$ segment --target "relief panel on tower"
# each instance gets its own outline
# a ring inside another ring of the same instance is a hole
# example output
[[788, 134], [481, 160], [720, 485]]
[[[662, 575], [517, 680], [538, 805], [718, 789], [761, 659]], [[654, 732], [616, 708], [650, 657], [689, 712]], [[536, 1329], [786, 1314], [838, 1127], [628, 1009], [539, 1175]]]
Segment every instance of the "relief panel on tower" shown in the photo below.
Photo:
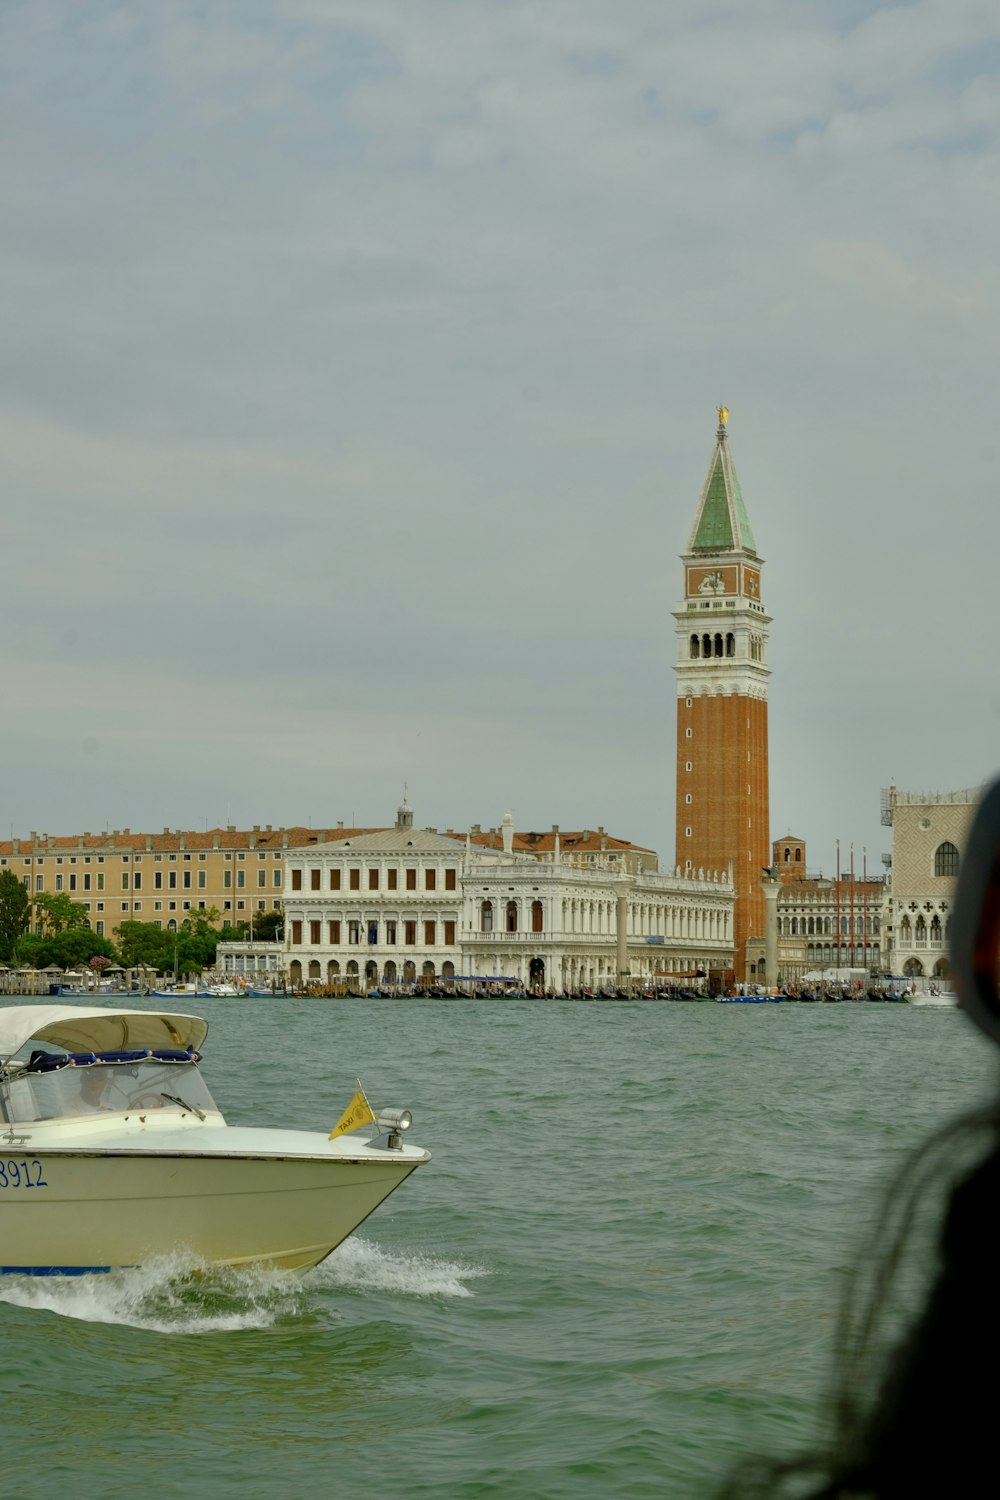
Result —
[[687, 568], [687, 596], [720, 596], [724, 594], [733, 595], [738, 591], [738, 578], [736, 565], [715, 566], [701, 566]]
[[760, 574], [758, 569], [744, 566], [743, 575], [743, 594], [757, 601], [760, 597]]

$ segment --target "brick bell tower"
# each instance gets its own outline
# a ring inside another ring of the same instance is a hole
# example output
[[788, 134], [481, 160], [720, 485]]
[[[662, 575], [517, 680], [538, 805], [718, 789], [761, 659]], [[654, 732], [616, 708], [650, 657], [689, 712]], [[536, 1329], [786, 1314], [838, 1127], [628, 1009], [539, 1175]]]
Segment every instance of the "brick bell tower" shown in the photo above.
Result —
[[686, 873], [732, 869], [736, 895], [733, 932], [736, 979], [747, 979], [747, 941], [765, 936], [762, 868], [770, 865], [767, 686], [768, 615], [761, 600], [761, 565], [727, 440], [728, 409], [721, 406], [714, 449], [684, 561], [684, 600], [675, 611], [677, 642], [676, 864]]

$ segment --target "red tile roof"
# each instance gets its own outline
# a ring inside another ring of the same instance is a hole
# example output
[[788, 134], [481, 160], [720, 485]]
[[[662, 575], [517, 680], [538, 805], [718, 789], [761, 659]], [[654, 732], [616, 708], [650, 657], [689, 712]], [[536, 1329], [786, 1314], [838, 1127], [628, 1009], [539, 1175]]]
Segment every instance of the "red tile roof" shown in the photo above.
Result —
[[[234, 850], [279, 850], [357, 837], [387, 830], [369, 827], [308, 828], [294, 826], [240, 831], [231, 827], [202, 831], [178, 830], [157, 834], [135, 833], [128, 829], [97, 834], [42, 836], [36, 834], [0, 842], [0, 856], [59, 854], [83, 852], [144, 852]], [[652, 850], [609, 835], [601, 830], [558, 831], [561, 853], [620, 851], [652, 855]], [[554, 852], [556, 831], [513, 833], [513, 849], [518, 852], [541, 854]], [[499, 849], [503, 847], [501, 828], [485, 830], [476, 827], [469, 836], [475, 846]], [[448, 830], [450, 837], [465, 838], [463, 831]]]

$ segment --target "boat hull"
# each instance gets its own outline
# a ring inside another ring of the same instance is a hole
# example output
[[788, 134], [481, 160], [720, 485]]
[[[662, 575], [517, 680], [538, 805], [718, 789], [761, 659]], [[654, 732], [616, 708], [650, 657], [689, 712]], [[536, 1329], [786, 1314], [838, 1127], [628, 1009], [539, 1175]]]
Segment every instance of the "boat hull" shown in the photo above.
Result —
[[296, 1270], [306, 1270], [322, 1261], [425, 1159], [425, 1154], [382, 1153], [382, 1159], [291, 1158], [279, 1155], [233, 1157], [217, 1153], [204, 1154], [109, 1151], [12, 1150], [8, 1144], [0, 1161], [0, 1272], [30, 1274], [79, 1274], [135, 1266], [164, 1253], [186, 1252], [200, 1262], [233, 1266], [254, 1263]]

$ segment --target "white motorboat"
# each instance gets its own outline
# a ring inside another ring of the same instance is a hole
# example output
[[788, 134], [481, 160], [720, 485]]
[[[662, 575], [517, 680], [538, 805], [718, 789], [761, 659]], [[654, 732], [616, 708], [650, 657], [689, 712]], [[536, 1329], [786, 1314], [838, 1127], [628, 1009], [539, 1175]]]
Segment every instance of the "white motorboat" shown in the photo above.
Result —
[[208, 987], [185, 983], [177, 983], [150, 990], [151, 998], [178, 1000], [187, 1000], [205, 998], [209, 998], [212, 992]]
[[403, 1140], [411, 1118], [406, 1110], [357, 1111], [374, 1128], [371, 1138], [227, 1125], [197, 1065], [209, 1025], [200, 1016], [54, 1005], [0, 1007], [0, 1273], [78, 1274], [138, 1265], [159, 1254], [185, 1250], [199, 1263], [234, 1265], [257, 1263], [304, 1270], [322, 1261], [430, 1155]]

